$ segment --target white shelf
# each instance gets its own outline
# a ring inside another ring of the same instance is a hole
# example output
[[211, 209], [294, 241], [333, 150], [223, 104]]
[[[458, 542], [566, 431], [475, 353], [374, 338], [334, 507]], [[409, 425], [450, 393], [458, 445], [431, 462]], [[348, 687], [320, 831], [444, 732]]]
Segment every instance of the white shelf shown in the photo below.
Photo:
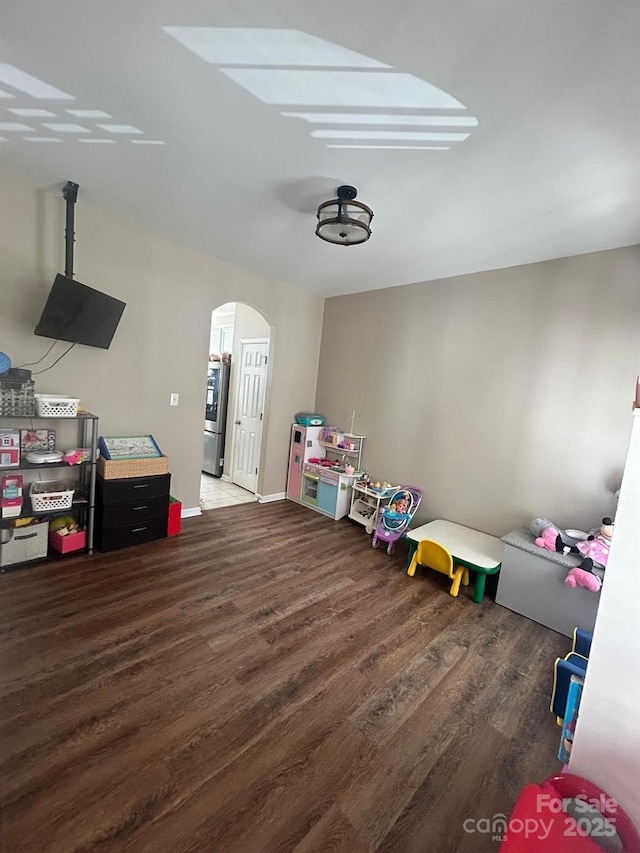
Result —
[[353, 508], [362, 514], [361, 510], [368, 507], [372, 509], [371, 515], [375, 514], [377, 508], [376, 504], [367, 502], [361, 499], [356, 499], [353, 503]]
[[339, 447], [328, 442], [321, 441], [317, 442], [322, 446], [329, 450], [342, 454], [355, 455], [359, 455], [360, 451], [356, 449], [357, 450], [349, 450]]
[[[377, 505], [370, 503], [358, 498], [353, 500], [349, 514], [349, 518], [364, 526], [369, 530], [372, 530], [375, 524], [377, 513]], [[365, 515], [360, 509], [368, 508], [371, 510], [370, 514]]]
[[348, 518], [355, 521], [363, 526], [368, 527], [369, 525], [373, 526], [372, 518], [369, 518], [360, 514], [356, 512], [350, 512]]
[[354, 486], [354, 491], [364, 494], [377, 500], [389, 500], [395, 492], [399, 490], [402, 487], [396, 486], [392, 486], [383, 492], [382, 490], [378, 491], [360, 485], [356, 483]]
[[316, 472], [319, 474], [326, 472], [352, 480], [356, 479], [362, 475], [362, 471], [356, 472], [355, 470], [353, 474], [348, 474], [343, 471], [338, 470], [336, 467], [331, 467], [319, 465], [309, 462], [304, 462], [305, 470], [313, 470], [314, 474]]

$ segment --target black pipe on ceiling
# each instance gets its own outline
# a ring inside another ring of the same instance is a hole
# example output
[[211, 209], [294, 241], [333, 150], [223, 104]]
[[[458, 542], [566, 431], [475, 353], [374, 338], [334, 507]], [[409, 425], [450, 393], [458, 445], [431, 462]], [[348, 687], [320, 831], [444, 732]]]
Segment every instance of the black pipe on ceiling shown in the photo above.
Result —
[[75, 210], [79, 185], [71, 181], [68, 181], [63, 188], [63, 196], [66, 201], [66, 217], [65, 240], [65, 275], [69, 278], [73, 278], [74, 272]]

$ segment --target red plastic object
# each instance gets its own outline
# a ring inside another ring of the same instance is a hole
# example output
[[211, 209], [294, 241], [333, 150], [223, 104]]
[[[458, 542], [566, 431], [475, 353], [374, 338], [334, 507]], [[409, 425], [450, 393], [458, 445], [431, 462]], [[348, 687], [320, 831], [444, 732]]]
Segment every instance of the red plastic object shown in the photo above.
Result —
[[168, 519], [167, 536], [173, 536], [178, 535], [181, 531], [181, 519], [182, 503], [174, 498], [170, 498]]
[[49, 543], [52, 548], [62, 554], [65, 554], [84, 549], [86, 545], [86, 531], [82, 530], [75, 533], [69, 534], [65, 536], [60, 536], [56, 531], [49, 534]]
[[[587, 821], [577, 815], [575, 819], [562, 810], [562, 799], [581, 799], [592, 806], [614, 826], [622, 845], [622, 853], [640, 853], [640, 836], [628, 817], [613, 799], [594, 784], [583, 778], [568, 773], [548, 778], [540, 785], [535, 784], [527, 785], [520, 794], [507, 825], [506, 835], [499, 849], [501, 853], [574, 853], [602, 853], [603, 848], [594, 837], [586, 836]], [[606, 834], [607, 828], [591, 817], [592, 825]]]

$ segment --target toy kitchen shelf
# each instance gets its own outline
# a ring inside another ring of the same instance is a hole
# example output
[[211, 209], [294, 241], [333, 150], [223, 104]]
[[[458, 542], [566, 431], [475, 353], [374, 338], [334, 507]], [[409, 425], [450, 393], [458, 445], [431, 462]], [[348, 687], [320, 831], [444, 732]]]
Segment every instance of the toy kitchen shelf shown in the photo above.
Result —
[[364, 526], [368, 534], [372, 534], [381, 507], [387, 505], [391, 497], [399, 487], [392, 486], [386, 489], [377, 489], [356, 483], [353, 486], [349, 518]]
[[[286, 498], [311, 508], [335, 520], [341, 519], [349, 514], [353, 482], [362, 474], [359, 470], [365, 437], [336, 431], [331, 433], [332, 440], [324, 440], [328, 430], [324, 427], [293, 424], [292, 430]], [[354, 472], [349, 474], [344, 470], [349, 465], [353, 466]], [[338, 447], [342, 443], [347, 443], [353, 447]]]
[[[324, 448], [326, 454], [339, 457], [346, 464], [353, 465], [356, 471], [360, 471], [363, 448], [363, 444], [366, 437], [337, 431], [331, 434], [336, 438], [332, 441], [319, 440], [318, 443], [320, 447]], [[340, 446], [340, 444], [348, 444], [348, 447]]]

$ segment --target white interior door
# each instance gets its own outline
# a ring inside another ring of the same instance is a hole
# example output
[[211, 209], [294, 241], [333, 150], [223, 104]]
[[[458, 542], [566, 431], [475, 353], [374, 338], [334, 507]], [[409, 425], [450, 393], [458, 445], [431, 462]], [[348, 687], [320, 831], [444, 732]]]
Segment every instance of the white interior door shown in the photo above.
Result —
[[240, 369], [234, 427], [232, 482], [254, 493], [256, 492], [263, 421], [269, 340], [242, 341], [240, 352]]

